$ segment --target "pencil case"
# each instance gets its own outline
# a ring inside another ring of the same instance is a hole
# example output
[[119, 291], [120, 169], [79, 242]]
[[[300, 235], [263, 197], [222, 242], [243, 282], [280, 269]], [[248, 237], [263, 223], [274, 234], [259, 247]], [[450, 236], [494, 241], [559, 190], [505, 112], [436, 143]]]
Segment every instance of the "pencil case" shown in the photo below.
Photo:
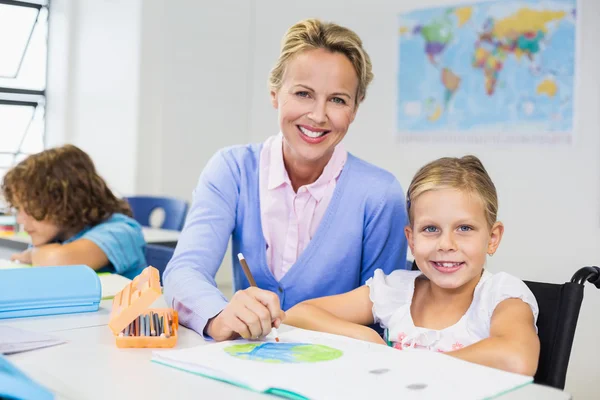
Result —
[[101, 283], [95, 271], [89, 267], [84, 265], [69, 266], [39, 267], [0, 270], [0, 319], [38, 316], [73, 313], [90, 312], [98, 310], [101, 297]]
[[159, 272], [156, 268], [149, 266], [143, 270], [141, 274], [134, 278], [132, 282], [114, 296], [109, 325], [115, 337], [117, 348], [170, 348], [175, 346], [177, 342], [178, 318], [177, 312], [171, 308], [153, 309], [148, 308], [162, 295]]

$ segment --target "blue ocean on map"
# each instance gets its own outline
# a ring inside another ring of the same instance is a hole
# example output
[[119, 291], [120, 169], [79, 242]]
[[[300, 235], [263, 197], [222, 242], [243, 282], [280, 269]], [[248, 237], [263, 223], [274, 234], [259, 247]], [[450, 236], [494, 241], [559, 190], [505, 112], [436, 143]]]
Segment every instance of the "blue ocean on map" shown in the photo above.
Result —
[[399, 132], [496, 132], [545, 133], [570, 132], [573, 128], [573, 96], [576, 50], [576, 0], [535, 1], [521, 0], [504, 0], [453, 7], [433, 8], [413, 11], [399, 16], [399, 51], [397, 127]]

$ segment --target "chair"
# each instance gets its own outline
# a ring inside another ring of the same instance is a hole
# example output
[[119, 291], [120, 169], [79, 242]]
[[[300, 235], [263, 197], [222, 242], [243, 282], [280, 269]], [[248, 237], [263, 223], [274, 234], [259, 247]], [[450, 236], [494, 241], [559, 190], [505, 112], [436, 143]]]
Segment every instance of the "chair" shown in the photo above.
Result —
[[[600, 289], [600, 268], [595, 266], [581, 268], [572, 276], [571, 281], [563, 284], [556, 284], [528, 281], [524, 281], [536, 298], [539, 308], [539, 313], [537, 324], [541, 348], [538, 369], [534, 378], [535, 383], [550, 386], [560, 389], [564, 389], [567, 370], [580, 309], [583, 299], [584, 283], [588, 281]], [[413, 261], [411, 270], [418, 270], [417, 264]]]
[[145, 254], [147, 264], [152, 266], [158, 269], [161, 282], [162, 284], [162, 277], [168, 263], [172, 257], [175, 249], [171, 247], [163, 246], [159, 245], [147, 244]]
[[537, 322], [539, 336], [541, 347], [537, 373], [534, 378], [534, 382], [560, 389], [564, 389], [568, 365], [576, 328], [579, 313], [583, 298], [584, 284], [587, 281], [600, 288], [600, 267], [584, 267], [577, 271], [569, 282], [562, 284], [558, 284], [524, 281], [533, 293], [538, 303], [539, 309], [539, 314]]
[[173, 198], [165, 197], [139, 196], [134, 196], [125, 198], [131, 206], [134, 218], [143, 226], [150, 227], [150, 216], [155, 209], [163, 209], [165, 213], [165, 218], [162, 224], [159, 228], [164, 229], [169, 229], [181, 231], [183, 227], [188, 208], [188, 204], [183, 200]]

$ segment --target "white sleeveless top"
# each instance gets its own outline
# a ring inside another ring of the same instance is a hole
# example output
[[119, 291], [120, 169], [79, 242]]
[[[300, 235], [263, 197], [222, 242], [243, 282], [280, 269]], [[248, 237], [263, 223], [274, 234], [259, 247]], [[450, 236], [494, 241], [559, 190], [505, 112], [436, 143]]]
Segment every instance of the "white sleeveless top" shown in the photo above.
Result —
[[423, 274], [419, 271], [397, 270], [386, 276], [380, 268], [366, 283], [370, 290], [370, 298], [373, 303], [373, 313], [374, 321], [387, 329], [388, 338], [396, 349], [414, 349], [419, 348], [442, 352], [452, 351], [473, 344], [490, 336], [490, 324], [492, 315], [497, 305], [504, 300], [510, 298], [519, 298], [530, 306], [534, 316], [534, 325], [537, 320], [538, 314], [538, 306], [534, 295], [522, 281], [512, 275], [502, 272], [495, 274], [485, 271], [475, 289], [472, 303], [467, 311], [457, 323], [442, 330], [429, 329], [415, 326], [413, 322], [410, 310], [415, 286], [415, 279]]

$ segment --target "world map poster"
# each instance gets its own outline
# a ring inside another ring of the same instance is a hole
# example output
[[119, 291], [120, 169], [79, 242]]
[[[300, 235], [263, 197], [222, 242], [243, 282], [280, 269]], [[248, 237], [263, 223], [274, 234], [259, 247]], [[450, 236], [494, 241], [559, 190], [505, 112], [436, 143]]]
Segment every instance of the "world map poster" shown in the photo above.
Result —
[[399, 135], [412, 140], [429, 140], [433, 138], [457, 140], [464, 138], [485, 141], [517, 141], [570, 142], [574, 120], [574, 87], [576, 51], [577, 0], [502, 0], [452, 7], [421, 9], [399, 15], [399, 46], [397, 123]]

